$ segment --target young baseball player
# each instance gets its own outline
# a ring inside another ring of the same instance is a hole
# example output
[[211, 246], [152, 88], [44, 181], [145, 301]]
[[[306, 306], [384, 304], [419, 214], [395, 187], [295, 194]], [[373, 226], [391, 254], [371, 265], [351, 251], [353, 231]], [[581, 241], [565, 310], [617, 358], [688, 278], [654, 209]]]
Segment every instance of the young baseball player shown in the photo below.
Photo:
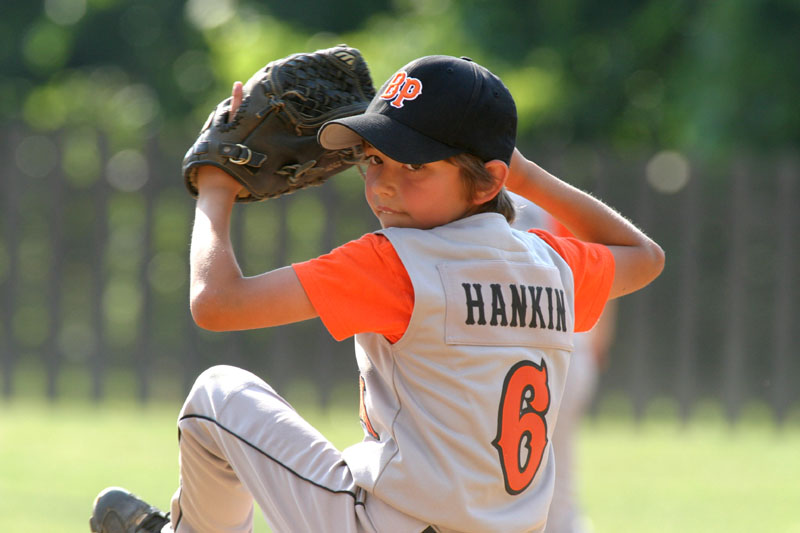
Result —
[[[109, 489], [99, 495], [91, 525], [95, 531], [156, 531], [163, 526], [179, 532], [243, 532], [251, 530], [254, 498], [275, 532], [524, 532], [544, 530], [556, 472], [551, 443], [573, 344], [573, 332], [590, 329], [609, 299], [640, 289], [660, 274], [665, 256], [658, 246], [609, 207], [549, 174], [515, 150], [516, 112], [511, 94], [495, 75], [467, 58], [428, 56], [408, 63], [386, 82], [364, 114], [326, 123], [318, 135], [322, 145], [333, 150], [363, 144], [365, 152], [365, 198], [383, 228], [344, 245], [323, 256], [252, 277], [243, 277], [229, 239], [229, 215], [240, 185], [221, 170], [205, 166], [198, 175], [198, 197], [191, 249], [191, 310], [198, 325], [214, 331], [268, 327], [318, 317], [336, 340], [355, 336], [364, 440], [340, 452], [293, 410], [265, 381], [242, 369], [220, 366], [201, 374], [190, 393], [179, 416], [181, 481], [169, 517], [121, 489]], [[518, 231], [508, 224], [515, 214], [506, 187], [542, 206], [582, 240], [558, 238], [542, 230]]]

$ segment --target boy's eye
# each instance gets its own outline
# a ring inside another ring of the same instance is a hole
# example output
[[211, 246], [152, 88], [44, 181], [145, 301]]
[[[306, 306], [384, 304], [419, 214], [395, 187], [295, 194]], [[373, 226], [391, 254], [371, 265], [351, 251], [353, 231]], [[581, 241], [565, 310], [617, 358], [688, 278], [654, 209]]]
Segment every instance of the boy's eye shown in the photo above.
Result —
[[370, 165], [376, 165], [381, 163], [382, 162], [380, 158], [378, 156], [374, 155], [367, 155], [365, 158], [366, 163]]
[[406, 169], [412, 171], [416, 171], [420, 170], [425, 166], [422, 164], [406, 164], [404, 165]]

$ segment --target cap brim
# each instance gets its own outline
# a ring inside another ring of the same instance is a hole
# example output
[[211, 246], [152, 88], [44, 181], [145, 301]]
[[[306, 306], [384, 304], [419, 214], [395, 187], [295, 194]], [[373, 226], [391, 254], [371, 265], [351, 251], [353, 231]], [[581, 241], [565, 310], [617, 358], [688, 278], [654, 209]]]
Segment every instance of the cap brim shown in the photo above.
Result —
[[324, 148], [334, 150], [349, 148], [365, 140], [382, 153], [399, 162], [409, 164], [423, 164], [445, 159], [464, 152], [465, 150], [447, 145], [430, 138], [385, 115], [377, 113], [365, 113], [328, 122], [321, 127], [318, 138], [319, 142]]

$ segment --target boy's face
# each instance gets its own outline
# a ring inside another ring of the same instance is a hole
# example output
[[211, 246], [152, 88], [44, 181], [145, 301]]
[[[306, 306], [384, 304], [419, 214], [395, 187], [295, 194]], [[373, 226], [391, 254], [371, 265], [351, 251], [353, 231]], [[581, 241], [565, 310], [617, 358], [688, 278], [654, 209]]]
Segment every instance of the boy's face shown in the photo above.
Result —
[[364, 148], [368, 166], [366, 171], [365, 188], [366, 200], [383, 227], [404, 227], [422, 229], [429, 229], [465, 217], [474, 206], [467, 199], [465, 189], [459, 168], [447, 161], [438, 161], [421, 165], [404, 164], [390, 158], [373, 147], [368, 145]]

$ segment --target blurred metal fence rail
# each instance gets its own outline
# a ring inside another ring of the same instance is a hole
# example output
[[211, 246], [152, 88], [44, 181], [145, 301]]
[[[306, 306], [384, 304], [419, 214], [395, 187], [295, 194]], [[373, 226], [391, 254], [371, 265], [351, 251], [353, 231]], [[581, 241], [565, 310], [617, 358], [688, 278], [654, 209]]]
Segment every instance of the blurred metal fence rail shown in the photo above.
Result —
[[[13, 129], [2, 133], [5, 151], [0, 222], [0, 367], [4, 397], [16, 395], [20, 370], [31, 366], [46, 373], [44, 394], [56, 400], [61, 393], [60, 378], [66, 369], [86, 375], [92, 399], [108, 398], [108, 375], [115, 370], [134, 375], [139, 398], [151, 398], [156, 376], [171, 376], [180, 382], [173, 385], [185, 391], [202, 368], [222, 362], [245, 366], [279, 385], [301, 376], [313, 382], [318, 401], [326, 401], [339, 384], [356, 383], [351, 341], [336, 343], [317, 320], [265, 331], [213, 334], [196, 329], [188, 313], [187, 255], [194, 204], [183, 188], [177, 155], [153, 140], [142, 150], [116, 149], [99, 137], [86, 165], [72, 153], [64, 134], [44, 135]], [[623, 157], [607, 148], [577, 147], [547, 154], [541, 163], [554, 173], [598, 195], [651, 234], [668, 251], [666, 272], [651, 287], [621, 300], [616, 340], [601, 383], [601, 394], [622, 393], [640, 417], [655, 398], [674, 399], [681, 416], [687, 418], [700, 399], [719, 400], [729, 418], [735, 421], [750, 400], [765, 401], [779, 421], [798, 403], [797, 381], [798, 307], [796, 303], [798, 268], [796, 253], [800, 168], [796, 154], [741, 154], [734, 159], [714, 162], [671, 152]], [[313, 257], [377, 227], [364, 203], [358, 174], [351, 169], [323, 186], [262, 204], [236, 206], [232, 233], [243, 268], [248, 275]]]

